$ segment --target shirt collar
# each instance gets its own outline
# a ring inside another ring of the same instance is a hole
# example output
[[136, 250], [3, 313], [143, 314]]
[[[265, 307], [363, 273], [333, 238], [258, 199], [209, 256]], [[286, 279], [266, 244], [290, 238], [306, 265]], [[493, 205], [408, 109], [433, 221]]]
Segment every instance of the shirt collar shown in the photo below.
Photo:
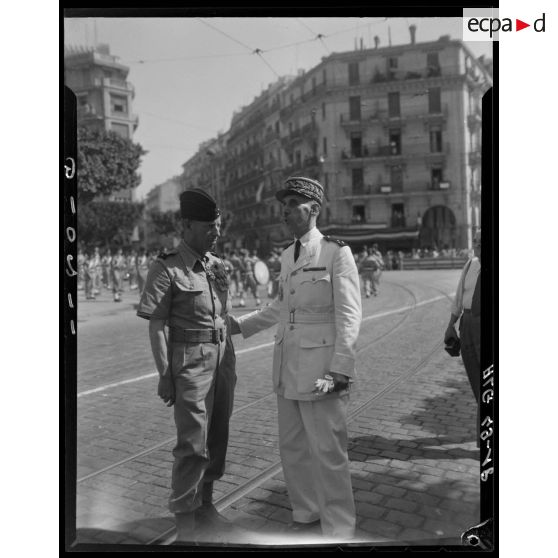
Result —
[[321, 238], [323, 236], [316, 227], [314, 227], [297, 240], [301, 241], [300, 242], [302, 246], [307, 246], [305, 245], [309, 243], [308, 242], [317, 238]]
[[183, 240], [182, 240], [178, 247], [178, 250], [181, 255], [183, 259], [184, 263], [188, 268], [193, 269], [197, 261], [203, 266], [207, 260], [207, 255], [201, 255], [192, 248]]

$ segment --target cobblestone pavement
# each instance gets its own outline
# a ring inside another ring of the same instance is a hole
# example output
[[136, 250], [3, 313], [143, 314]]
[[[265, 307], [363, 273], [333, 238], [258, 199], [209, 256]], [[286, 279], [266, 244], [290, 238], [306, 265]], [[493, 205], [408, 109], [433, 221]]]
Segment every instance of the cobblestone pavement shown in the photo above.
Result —
[[[384, 272], [378, 297], [363, 300], [364, 316], [358, 348], [358, 380], [352, 393], [349, 414], [349, 452], [358, 523], [358, 541], [368, 544], [460, 544], [460, 534], [480, 521], [479, 453], [475, 441], [475, 402], [460, 359], [451, 358], [443, 350], [441, 340], [449, 314], [450, 300], [459, 270]], [[77, 543], [147, 544], [153, 541], [169, 540], [174, 522], [167, 509], [175, 432], [171, 411], [155, 396], [156, 378], [147, 336], [147, 322], [134, 316], [138, 293], [126, 292], [122, 303], [114, 303], [107, 293], [94, 302], [79, 300], [78, 317]], [[292, 517], [280, 466], [277, 443], [276, 403], [270, 382], [272, 328], [249, 339], [235, 338], [238, 377], [226, 473], [216, 484], [216, 507], [239, 527], [239, 533], [225, 537], [217, 533], [207, 536], [207, 543], [254, 545], [318, 544], [319, 539], [296, 539], [281, 532]], [[238, 314], [251, 309], [234, 309]]]

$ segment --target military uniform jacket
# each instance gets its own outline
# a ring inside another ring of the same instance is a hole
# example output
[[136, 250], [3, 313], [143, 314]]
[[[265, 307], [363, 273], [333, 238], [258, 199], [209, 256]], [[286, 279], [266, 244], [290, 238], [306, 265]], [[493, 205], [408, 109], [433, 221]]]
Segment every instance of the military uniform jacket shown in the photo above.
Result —
[[298, 260], [294, 262], [294, 243], [282, 252], [278, 296], [270, 305], [256, 312], [237, 318], [243, 336], [247, 337], [278, 322], [273, 359], [273, 382], [275, 391], [287, 399], [312, 400], [338, 396], [340, 394], [320, 395], [314, 394], [315, 381], [331, 371], [343, 374], [351, 378], [355, 377], [355, 346], [359, 331], [362, 314], [358, 271], [350, 247], [324, 237], [315, 227], [300, 239], [302, 244]]
[[220, 329], [225, 327], [226, 316], [231, 305], [228, 295], [228, 283], [221, 259], [208, 252], [203, 259], [190, 249], [183, 240], [177, 249], [158, 257], [150, 267], [143, 292], [137, 312], [138, 317], [164, 319], [169, 327], [181, 329]]
[[216, 365], [221, 363], [224, 357], [227, 339], [226, 326], [228, 311], [231, 305], [228, 294], [228, 283], [222, 262], [217, 256], [208, 253], [202, 258], [190, 249], [183, 240], [177, 249], [158, 257], [150, 267], [137, 312], [137, 316], [148, 319], [152, 318], [164, 320], [169, 328], [179, 330], [202, 330], [221, 329], [225, 332], [217, 344], [208, 342], [169, 344], [169, 361], [173, 375], [181, 371], [194, 376], [213, 373]]

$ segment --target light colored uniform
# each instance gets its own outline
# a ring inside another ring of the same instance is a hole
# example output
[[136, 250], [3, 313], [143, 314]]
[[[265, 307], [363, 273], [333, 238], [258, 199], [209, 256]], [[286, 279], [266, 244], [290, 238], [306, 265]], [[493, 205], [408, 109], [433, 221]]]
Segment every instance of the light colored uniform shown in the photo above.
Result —
[[302, 245], [298, 260], [294, 263], [294, 245], [290, 245], [282, 254], [278, 297], [267, 307], [237, 319], [243, 336], [247, 337], [278, 322], [273, 361], [273, 384], [278, 397], [279, 440], [282, 463], [295, 521], [306, 523], [320, 519], [324, 536], [351, 537], [354, 533], [356, 518], [347, 451], [346, 411], [349, 390], [323, 395], [314, 394], [315, 381], [331, 371], [343, 374], [351, 378], [355, 377], [355, 346], [361, 322], [361, 302], [358, 272], [350, 248], [325, 237], [315, 227], [300, 239]]

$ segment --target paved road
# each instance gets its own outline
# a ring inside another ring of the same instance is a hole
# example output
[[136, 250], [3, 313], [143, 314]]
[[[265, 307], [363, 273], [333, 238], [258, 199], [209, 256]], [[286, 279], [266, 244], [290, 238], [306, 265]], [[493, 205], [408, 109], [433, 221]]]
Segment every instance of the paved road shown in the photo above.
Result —
[[[460, 533], [479, 522], [479, 455], [474, 439], [475, 403], [460, 359], [448, 357], [440, 344], [459, 270], [385, 272], [378, 297], [363, 300], [364, 319], [358, 346], [358, 382], [351, 397], [349, 449], [360, 541], [376, 544], [459, 544]], [[138, 544], [169, 540], [174, 522], [167, 509], [174, 436], [172, 413], [155, 395], [157, 381], [148, 342], [147, 322], [134, 316], [138, 293], [127, 292], [122, 303], [113, 303], [108, 293], [95, 301], [78, 301], [78, 359], [77, 514], [78, 542]], [[292, 519], [279, 462], [276, 426], [276, 403], [270, 383], [272, 328], [247, 340], [235, 337], [238, 376], [226, 474], [216, 485], [217, 507], [246, 531], [234, 543], [291, 545], [298, 542], [281, 534], [281, 527]], [[235, 314], [250, 310], [234, 308]]]

